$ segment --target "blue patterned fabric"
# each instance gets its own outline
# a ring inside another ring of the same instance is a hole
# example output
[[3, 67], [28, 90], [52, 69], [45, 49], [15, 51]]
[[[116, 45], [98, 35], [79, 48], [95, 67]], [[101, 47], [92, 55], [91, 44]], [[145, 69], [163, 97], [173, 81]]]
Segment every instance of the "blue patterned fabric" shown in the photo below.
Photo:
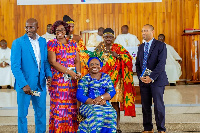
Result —
[[145, 70], [147, 62], [148, 54], [148, 47], [149, 43], [146, 43], [145, 45], [144, 58], [143, 60], [142, 71]]
[[87, 100], [89, 98], [95, 99], [97, 97], [102, 95], [106, 92], [110, 94], [111, 98], [116, 94], [115, 90], [112, 82], [108, 74], [102, 73], [101, 79], [99, 80], [91, 78], [90, 74], [85, 75], [79, 82], [78, 86], [77, 95], [77, 99], [83, 103], [79, 109], [80, 114], [86, 119], [79, 124], [78, 133], [116, 133], [116, 119], [117, 115], [115, 110], [109, 102], [110, 101], [106, 101], [106, 105], [100, 105], [84, 104]]

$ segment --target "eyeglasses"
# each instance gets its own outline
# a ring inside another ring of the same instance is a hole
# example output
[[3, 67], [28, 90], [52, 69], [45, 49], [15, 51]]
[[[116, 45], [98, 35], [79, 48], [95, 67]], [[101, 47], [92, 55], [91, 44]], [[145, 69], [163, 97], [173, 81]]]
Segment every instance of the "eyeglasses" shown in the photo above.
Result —
[[29, 30], [35, 30], [35, 27], [33, 26], [27, 26], [23, 27], [25, 28], [25, 30], [31, 29]]
[[62, 30], [56, 30], [56, 33], [61, 32], [67, 31], [64, 29], [60, 29]]

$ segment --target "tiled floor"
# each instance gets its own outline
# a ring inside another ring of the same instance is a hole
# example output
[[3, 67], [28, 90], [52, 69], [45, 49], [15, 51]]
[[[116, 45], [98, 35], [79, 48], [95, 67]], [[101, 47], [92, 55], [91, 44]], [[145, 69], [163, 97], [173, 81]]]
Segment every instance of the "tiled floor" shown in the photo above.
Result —
[[[198, 107], [200, 103], [200, 85], [178, 85], [176, 86], [166, 86], [165, 91], [164, 97], [164, 101], [167, 107], [168, 106], [188, 106], [197, 104]], [[17, 107], [17, 98], [16, 91], [12, 89], [0, 89], [0, 107]], [[49, 106], [49, 96], [47, 93], [47, 106]]]
[[[175, 86], [166, 86], [165, 90], [164, 99], [165, 104], [166, 108], [166, 127], [169, 133], [180, 133], [191, 132], [200, 133], [200, 85], [179, 85]], [[0, 89], [0, 133], [8, 132], [8, 128], [12, 133], [17, 132], [17, 98], [16, 91], [12, 89]], [[142, 125], [142, 114], [141, 105], [137, 103], [136, 107], [136, 111], [137, 117], [133, 118], [124, 115], [123, 111], [120, 112], [121, 118], [120, 122], [121, 124], [121, 128], [123, 131], [123, 133], [127, 132], [128, 133], [137, 133], [141, 132], [143, 128]], [[34, 131], [34, 112], [31, 104], [29, 111], [28, 119], [29, 131]], [[47, 133], [48, 131], [49, 106], [49, 96], [47, 93]], [[156, 131], [155, 119], [153, 115], [154, 130]]]

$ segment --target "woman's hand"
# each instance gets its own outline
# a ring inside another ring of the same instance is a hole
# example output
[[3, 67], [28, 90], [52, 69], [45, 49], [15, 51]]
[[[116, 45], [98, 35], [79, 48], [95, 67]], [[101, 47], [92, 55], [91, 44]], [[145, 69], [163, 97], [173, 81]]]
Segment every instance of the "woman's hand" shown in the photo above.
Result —
[[99, 96], [97, 97], [93, 100], [93, 102], [94, 104], [99, 105], [100, 105], [100, 103], [102, 100], [100, 96]]
[[100, 103], [100, 105], [106, 105], [106, 100], [104, 99], [102, 99]]
[[85, 103], [86, 104], [94, 104], [93, 101], [93, 99], [89, 98], [88, 98]]
[[67, 74], [68, 74], [73, 78], [71, 79], [76, 79], [77, 74], [72, 70], [67, 70]]
[[76, 77], [77, 80], [81, 78], [81, 73], [79, 72], [77, 72]]

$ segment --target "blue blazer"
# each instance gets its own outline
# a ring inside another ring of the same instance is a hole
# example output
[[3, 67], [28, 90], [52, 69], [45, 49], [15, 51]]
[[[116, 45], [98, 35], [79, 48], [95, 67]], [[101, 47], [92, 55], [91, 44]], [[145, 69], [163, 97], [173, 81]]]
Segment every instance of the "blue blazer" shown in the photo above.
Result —
[[33, 48], [27, 35], [26, 33], [25, 35], [13, 41], [11, 51], [11, 68], [15, 78], [15, 83], [14, 88], [18, 91], [22, 91], [23, 93], [23, 89], [22, 88], [27, 85], [29, 85], [31, 89], [32, 90], [36, 90], [38, 86], [38, 81], [40, 86], [40, 87], [42, 90], [46, 90], [46, 82], [45, 77], [49, 77], [48, 76], [52, 77], [52, 74], [50, 69], [50, 65], [47, 58], [47, 46], [45, 38], [39, 37], [39, 40], [38, 38], [40, 48], [41, 58], [41, 63], [40, 74], [38, 71], [38, 67]]
[[[165, 70], [165, 66], [166, 62], [167, 54], [166, 44], [155, 39], [154, 39], [151, 45], [148, 56], [147, 61], [147, 68], [153, 71], [152, 72], [150, 75], [150, 79], [151, 78], [155, 81], [152, 83], [151, 81], [150, 85], [161, 86], [163, 86], [168, 85], [168, 81], [167, 76]], [[138, 50], [136, 62], [136, 71], [139, 79], [142, 73], [142, 69], [144, 54], [144, 47], [145, 43], [142, 43], [138, 48]], [[146, 84], [139, 80], [139, 84], [140, 86], [144, 86]]]

